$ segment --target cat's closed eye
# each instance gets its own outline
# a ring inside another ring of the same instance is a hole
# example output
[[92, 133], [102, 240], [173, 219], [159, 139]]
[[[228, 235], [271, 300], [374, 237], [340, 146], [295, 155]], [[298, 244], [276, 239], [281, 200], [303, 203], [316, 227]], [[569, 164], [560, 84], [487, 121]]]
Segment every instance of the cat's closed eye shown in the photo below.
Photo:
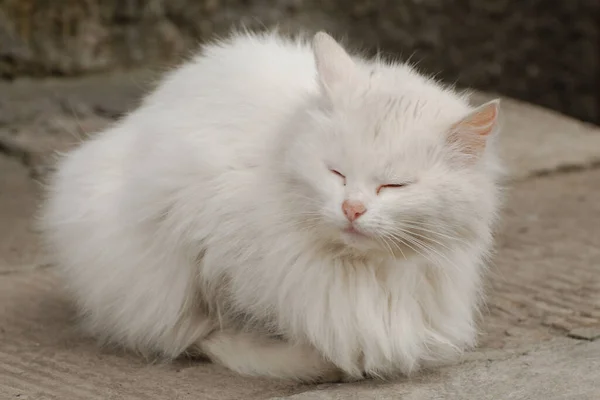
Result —
[[343, 182], [345, 186], [346, 184], [346, 177], [338, 171], [330, 168], [329, 170], [334, 174], [338, 176], [343, 179]]
[[402, 188], [408, 185], [407, 183], [401, 183], [397, 184], [386, 184], [378, 186], [376, 193], [379, 194], [381, 190], [391, 188]]

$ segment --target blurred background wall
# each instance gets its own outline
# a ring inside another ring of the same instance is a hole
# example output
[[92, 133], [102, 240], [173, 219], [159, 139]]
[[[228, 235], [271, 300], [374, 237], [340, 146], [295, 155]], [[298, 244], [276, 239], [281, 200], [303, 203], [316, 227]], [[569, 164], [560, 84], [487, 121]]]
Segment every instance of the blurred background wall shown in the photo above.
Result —
[[497, 92], [552, 108], [580, 119], [600, 124], [600, 0], [190, 0], [0, 0], [0, 77], [5, 80], [21, 76], [63, 76], [142, 66], [167, 66], [177, 62], [199, 43], [215, 34], [225, 34], [231, 26], [268, 27], [277, 24], [285, 31], [326, 29], [355, 46], [365, 49], [377, 49], [394, 56], [418, 62], [422, 71], [433, 73], [446, 82]]

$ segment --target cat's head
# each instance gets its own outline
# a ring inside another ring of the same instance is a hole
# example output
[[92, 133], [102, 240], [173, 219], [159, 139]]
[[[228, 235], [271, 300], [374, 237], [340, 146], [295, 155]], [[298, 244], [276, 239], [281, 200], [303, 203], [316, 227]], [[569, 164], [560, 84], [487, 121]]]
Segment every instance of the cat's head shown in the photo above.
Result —
[[489, 228], [496, 206], [496, 162], [491, 141], [498, 127], [499, 101], [493, 101], [474, 109], [469, 106], [465, 98], [418, 74], [408, 66], [381, 62], [367, 63], [349, 56], [330, 36], [320, 33], [315, 36], [313, 43], [320, 93], [297, 124], [297, 131], [286, 149], [285, 170], [290, 178], [294, 211], [303, 217], [306, 226], [317, 232], [322, 239], [341, 243], [360, 251], [381, 250], [399, 255], [412, 252], [422, 252], [431, 256], [445, 247], [456, 245], [476, 236], [488, 241]]

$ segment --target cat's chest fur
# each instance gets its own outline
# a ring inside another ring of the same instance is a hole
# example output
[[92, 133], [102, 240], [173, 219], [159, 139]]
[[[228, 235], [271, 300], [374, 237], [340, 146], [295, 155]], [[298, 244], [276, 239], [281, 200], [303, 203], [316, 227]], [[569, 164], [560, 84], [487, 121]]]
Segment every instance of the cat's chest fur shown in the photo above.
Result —
[[438, 313], [435, 297], [435, 275], [426, 261], [418, 258], [406, 260], [387, 256], [374, 258], [342, 256], [315, 248], [313, 242], [301, 239], [302, 235], [296, 236], [296, 240], [253, 230], [246, 239], [242, 239], [240, 233], [229, 237], [228, 242], [242, 245], [242, 249], [209, 248], [202, 266], [202, 275], [210, 282], [226, 270], [228, 286], [227, 304], [236, 312], [250, 316], [252, 322], [266, 328], [277, 327], [275, 333], [296, 340], [309, 342], [347, 371], [382, 371], [401, 368], [423, 350], [421, 344], [431, 327], [427, 320]]

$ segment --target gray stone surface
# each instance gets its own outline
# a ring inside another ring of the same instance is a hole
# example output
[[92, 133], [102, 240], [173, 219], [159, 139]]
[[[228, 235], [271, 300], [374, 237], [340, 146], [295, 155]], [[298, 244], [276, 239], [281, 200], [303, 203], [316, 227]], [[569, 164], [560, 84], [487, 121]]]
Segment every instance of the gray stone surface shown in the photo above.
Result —
[[[600, 161], [600, 140], [599, 129], [594, 125], [580, 122], [543, 108], [515, 100], [502, 101], [502, 118], [503, 130], [499, 140], [508, 171], [508, 176], [512, 179], [520, 179], [533, 175], [543, 175], [551, 172], [556, 169], [568, 170], [597, 165]], [[473, 98], [474, 102], [478, 104], [495, 97], [490, 95], [476, 94]]]
[[39, 187], [33, 180], [29, 179], [28, 169], [24, 166], [17, 159], [9, 157], [3, 157], [0, 151], [0, 274], [16, 269], [33, 268], [43, 262], [42, 252], [39, 245], [33, 222], [33, 216], [36, 210]]
[[520, 354], [509, 356], [504, 359], [489, 359], [467, 363], [438, 370], [434, 373], [395, 383], [363, 383], [328, 385], [296, 395], [273, 398], [269, 400], [439, 400], [447, 399], [458, 400], [538, 399], [543, 400], [598, 400], [600, 376], [600, 342], [582, 343], [566, 340], [554, 340], [538, 346], [533, 346]]
[[573, 329], [569, 332], [568, 336], [575, 339], [594, 341], [595, 340], [600, 339], [600, 327], [586, 327], [582, 328], [577, 328]]
[[[600, 329], [600, 193], [600, 129], [542, 109], [504, 98], [505, 130], [501, 142], [514, 175], [508, 185], [507, 203], [497, 237], [497, 252], [487, 280], [488, 304], [482, 315], [480, 347], [455, 365], [386, 383], [370, 382], [338, 385], [307, 385], [239, 377], [215, 365], [184, 360], [169, 364], [150, 364], [132, 354], [109, 348], [102, 349], [75, 327], [74, 312], [42, 249], [34, 225], [34, 214], [40, 199], [40, 184], [52, 164], [52, 151], [68, 149], [110, 123], [133, 107], [156, 75], [143, 72], [90, 77], [83, 79], [38, 81], [24, 80], [0, 84], [0, 399], [45, 399], [68, 400], [93, 399], [179, 399], [383, 399], [502, 399], [579, 400], [596, 399], [600, 380], [600, 343], [596, 337]], [[474, 101], [481, 102], [491, 96], [479, 94]]]
[[274, 1], [260, 0], [95, 0], [81, 1], [5, 0], [0, 3], [0, 76], [73, 74], [156, 63], [163, 65], [177, 61], [200, 41], [228, 31], [232, 25], [255, 27], [278, 25], [287, 31], [325, 29], [348, 38], [352, 44], [371, 49], [378, 45], [382, 51], [405, 59], [411, 56], [424, 71], [438, 74], [444, 80], [487, 90], [496, 90], [506, 95], [550, 107], [581, 119], [600, 123], [599, 76], [600, 4], [597, 0], [524, 1], [490, 0], [281, 0]]

